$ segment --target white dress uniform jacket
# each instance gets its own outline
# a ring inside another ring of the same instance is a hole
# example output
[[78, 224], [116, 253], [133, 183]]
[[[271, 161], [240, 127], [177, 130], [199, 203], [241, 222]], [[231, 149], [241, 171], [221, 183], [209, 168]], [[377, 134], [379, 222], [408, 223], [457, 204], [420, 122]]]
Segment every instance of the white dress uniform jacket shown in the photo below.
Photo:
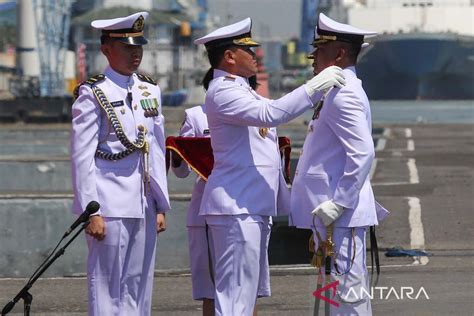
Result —
[[[79, 96], [72, 108], [73, 117], [71, 150], [74, 194], [73, 210], [76, 214], [80, 214], [91, 200], [98, 201], [101, 205], [100, 212], [102, 216], [109, 217], [142, 218], [144, 214], [143, 207], [144, 200], [143, 187], [143, 164], [142, 153], [138, 150], [125, 158], [115, 161], [111, 161], [95, 157], [95, 153], [97, 148], [107, 152], [115, 153], [123, 151], [124, 147], [120, 142], [106, 115], [98, 103], [90, 87], [85, 84], [80, 87]], [[146, 139], [150, 145], [150, 167], [151, 189], [156, 211], [165, 212], [170, 208], [166, 177], [165, 156], [164, 119], [161, 113], [160, 90], [158, 86], [140, 80], [136, 74], [130, 76], [122, 76], [109, 67], [104, 71], [105, 79], [96, 84], [104, 93], [113, 107], [126, 135], [131, 142], [136, 140], [139, 125], [143, 125], [147, 130]], [[159, 115], [155, 117], [146, 117], [140, 101], [148, 98], [157, 98]], [[129, 93], [131, 93], [132, 104], [128, 105]]]
[[[281, 171], [281, 164], [276, 131], [273, 127], [291, 120], [314, 105], [303, 86], [277, 100], [269, 100], [258, 95], [249, 85], [247, 79], [214, 69], [214, 79], [210, 82], [206, 97], [206, 112], [210, 129], [212, 134], [211, 140], [214, 156], [214, 166], [205, 188], [200, 210], [200, 215], [232, 215], [245, 214], [267, 216], [277, 215], [277, 198], [279, 194], [285, 194], [289, 199], [288, 192]], [[320, 98], [322, 94], [318, 93], [313, 98]]]
[[[318, 119], [314, 119], [309, 123], [308, 132], [296, 170], [291, 193], [291, 206], [290, 223], [300, 228], [310, 228], [313, 223], [313, 217], [310, 212], [321, 203], [331, 199], [345, 209], [341, 217], [336, 220], [335, 227], [360, 227], [378, 224], [378, 220], [383, 218], [388, 212], [375, 201], [369, 178], [369, 174], [374, 158], [374, 146], [371, 134], [371, 113], [368, 99], [356, 74], [354, 67], [348, 67], [343, 70], [347, 85], [340, 89], [332, 89], [326, 97]], [[316, 217], [316, 226], [323, 226], [322, 222]]]

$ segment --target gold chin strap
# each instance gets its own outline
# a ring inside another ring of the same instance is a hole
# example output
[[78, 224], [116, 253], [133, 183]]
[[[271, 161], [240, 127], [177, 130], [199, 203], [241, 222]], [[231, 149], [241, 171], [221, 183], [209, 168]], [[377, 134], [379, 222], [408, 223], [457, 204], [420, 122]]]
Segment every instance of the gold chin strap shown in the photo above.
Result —
[[121, 38], [132, 37], [136, 37], [143, 36], [143, 32], [136, 32], [134, 33], [109, 33], [108, 36], [114, 38]]
[[319, 35], [318, 39], [315, 41], [319, 40], [334, 41], [338, 40], [337, 39], [337, 36], [333, 35], [334, 36], [328, 35]]

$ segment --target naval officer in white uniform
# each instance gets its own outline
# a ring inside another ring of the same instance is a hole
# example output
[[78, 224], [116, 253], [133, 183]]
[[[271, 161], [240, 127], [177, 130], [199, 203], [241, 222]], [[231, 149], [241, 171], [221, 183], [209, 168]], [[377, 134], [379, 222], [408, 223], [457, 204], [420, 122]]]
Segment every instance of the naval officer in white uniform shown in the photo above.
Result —
[[339, 307], [331, 306], [331, 315], [371, 315], [370, 299], [366, 297], [348, 297], [347, 293], [351, 289], [359, 295], [362, 286], [370, 293], [368, 287], [366, 261], [366, 231], [369, 226], [376, 225], [387, 212], [375, 201], [369, 177], [369, 173], [374, 159], [374, 146], [371, 134], [372, 125], [369, 101], [357, 76], [355, 67], [358, 55], [362, 47], [367, 45], [364, 41], [364, 36], [377, 34], [334, 21], [320, 13], [313, 44], [315, 48], [312, 54], [315, 75], [334, 65], [342, 68], [347, 83], [344, 87], [331, 89], [316, 110], [310, 123], [292, 186], [290, 222], [300, 228], [313, 228], [316, 248], [326, 239], [326, 228], [329, 224], [334, 226], [335, 253], [331, 278], [340, 282], [336, 297], [331, 299], [338, 301]]
[[260, 45], [251, 38], [251, 20], [248, 18], [237, 23], [220, 28], [201, 38], [197, 39], [195, 43], [205, 45], [211, 66], [202, 83], [207, 90], [205, 103], [214, 157], [214, 167], [205, 187], [200, 209], [200, 215], [204, 215], [211, 231], [215, 261], [215, 315], [251, 315], [257, 298], [259, 279], [263, 277], [259, 262], [265, 257], [267, 233], [264, 228], [268, 226], [270, 216], [277, 215], [277, 196], [286, 190], [281, 170], [281, 164], [276, 132], [271, 128], [288, 121], [294, 118], [313, 106], [322, 96], [326, 90], [335, 85], [340, 87], [345, 83], [339, 67], [329, 68], [289, 94], [277, 100], [269, 100], [258, 95], [249, 85], [248, 78], [256, 74], [257, 64], [252, 47]]
[[[213, 260], [209, 261], [210, 251], [209, 246], [211, 245], [210, 234], [206, 234], [206, 224], [204, 216], [199, 215], [199, 210], [206, 181], [198, 176], [193, 189], [190, 203], [188, 207], [187, 218], [188, 242], [189, 249], [190, 267], [192, 279], [192, 283], [193, 299], [203, 301], [203, 316], [210, 315], [214, 315], [214, 282], [212, 278], [214, 272], [208, 269], [213, 269]], [[200, 105], [185, 110], [185, 118], [180, 129], [180, 136], [187, 137], [210, 137], [210, 132], [205, 112], [205, 105]], [[191, 168], [184, 162], [181, 157], [173, 152], [171, 157], [173, 157], [171, 166], [175, 175], [180, 178], [186, 178], [191, 172]], [[258, 297], [266, 297], [270, 296], [270, 280], [266, 277], [261, 277], [258, 291]], [[262, 276], [269, 276], [268, 252], [265, 250], [261, 263]], [[269, 225], [263, 228], [267, 230], [263, 235], [268, 235], [266, 243], [266, 249], [268, 249], [269, 240], [272, 222], [270, 217]], [[256, 80], [249, 80], [251, 87], [254, 82], [254, 89], [256, 84]]]
[[[190, 203], [188, 207], [186, 224], [188, 233], [188, 243], [191, 275], [192, 279], [192, 285], [193, 299], [203, 301], [203, 316], [214, 315], [214, 285], [211, 274], [212, 264], [209, 259], [208, 243], [210, 244], [209, 236], [206, 233], [206, 224], [203, 216], [199, 216], [199, 209], [206, 181], [198, 176], [195, 182]], [[181, 127], [179, 135], [185, 137], [210, 137], [210, 133], [205, 112], [205, 105], [200, 105], [185, 110], [185, 118]], [[175, 175], [180, 178], [186, 178], [191, 173], [191, 169], [181, 158], [181, 157], [173, 152], [171, 166]]]
[[92, 21], [91, 26], [102, 31], [101, 48], [109, 63], [103, 74], [91, 78], [80, 84], [76, 90], [76, 100], [72, 108], [73, 119], [72, 124], [71, 151], [74, 198], [73, 211], [78, 214], [82, 212], [89, 201], [94, 200], [100, 203], [100, 211], [90, 218], [90, 224], [86, 229], [89, 252], [87, 262], [89, 309], [89, 315], [150, 315], [157, 232], [165, 230], [165, 212], [170, 208], [165, 171], [165, 154], [164, 119], [161, 113], [160, 89], [150, 78], [136, 73], [142, 59], [143, 45], [148, 42], [143, 35], [144, 22], [149, 13], [141, 12], [126, 17]]

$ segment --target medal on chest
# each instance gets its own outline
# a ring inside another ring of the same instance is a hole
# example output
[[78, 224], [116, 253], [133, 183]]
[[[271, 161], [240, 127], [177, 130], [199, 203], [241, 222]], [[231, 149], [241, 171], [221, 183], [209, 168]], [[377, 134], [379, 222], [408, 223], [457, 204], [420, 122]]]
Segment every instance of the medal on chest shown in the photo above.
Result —
[[144, 116], [147, 117], [151, 117], [158, 116], [158, 110], [159, 104], [157, 99], [155, 98], [151, 98], [153, 99], [144, 99], [140, 100], [140, 104], [142, 108], [144, 111]]

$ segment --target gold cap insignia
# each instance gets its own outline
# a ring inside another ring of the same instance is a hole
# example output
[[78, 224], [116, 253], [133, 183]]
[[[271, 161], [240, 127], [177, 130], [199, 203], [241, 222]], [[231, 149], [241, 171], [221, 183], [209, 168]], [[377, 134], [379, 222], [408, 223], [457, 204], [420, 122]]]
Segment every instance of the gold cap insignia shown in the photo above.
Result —
[[135, 32], [139, 32], [143, 31], [144, 25], [144, 18], [141, 14], [134, 23], [132, 27], [132, 28]]

